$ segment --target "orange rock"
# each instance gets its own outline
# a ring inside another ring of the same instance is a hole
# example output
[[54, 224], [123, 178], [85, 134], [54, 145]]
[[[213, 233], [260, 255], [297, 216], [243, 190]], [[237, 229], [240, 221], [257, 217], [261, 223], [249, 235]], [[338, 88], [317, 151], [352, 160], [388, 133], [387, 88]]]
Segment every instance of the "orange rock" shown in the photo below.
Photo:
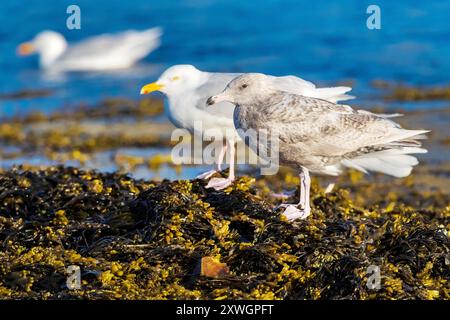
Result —
[[212, 257], [202, 257], [201, 262], [201, 275], [215, 278], [224, 276], [229, 274], [229, 270], [228, 266], [224, 263], [221, 263], [219, 260]]

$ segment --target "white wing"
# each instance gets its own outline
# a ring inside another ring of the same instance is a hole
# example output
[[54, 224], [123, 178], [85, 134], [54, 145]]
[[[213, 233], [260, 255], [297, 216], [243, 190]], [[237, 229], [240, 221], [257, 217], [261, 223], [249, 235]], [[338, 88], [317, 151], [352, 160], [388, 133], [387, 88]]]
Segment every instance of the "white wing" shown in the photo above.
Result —
[[324, 100], [335, 103], [338, 101], [342, 101], [352, 99], [355, 97], [345, 94], [353, 89], [352, 88], [343, 86], [336, 87], [318, 88], [311, 82], [300, 78], [295, 76], [283, 76], [281, 77], [269, 76], [271, 79], [275, 88], [278, 90], [294, 94], [296, 94], [308, 97], [323, 99]]
[[159, 46], [162, 33], [162, 29], [157, 27], [143, 31], [130, 30], [115, 34], [107, 34], [93, 37], [70, 47], [56, 63], [54, 68], [65, 70], [105, 70], [110, 69], [125, 68], [130, 66], [147, 55]]

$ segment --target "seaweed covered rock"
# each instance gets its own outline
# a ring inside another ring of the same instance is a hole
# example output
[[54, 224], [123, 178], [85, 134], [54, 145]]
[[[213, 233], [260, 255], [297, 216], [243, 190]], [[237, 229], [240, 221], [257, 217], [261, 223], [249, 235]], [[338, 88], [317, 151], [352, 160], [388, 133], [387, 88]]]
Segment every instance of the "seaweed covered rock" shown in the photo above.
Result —
[[[47, 299], [316, 299], [450, 299], [450, 211], [447, 195], [429, 193], [421, 196], [422, 203], [428, 203], [427, 209], [411, 206], [419, 200], [404, 195], [396, 197], [395, 205], [386, 206], [385, 197], [373, 198], [362, 207], [345, 188], [325, 196], [315, 182], [313, 191], [313, 213], [308, 219], [291, 223], [285, 220], [275, 208], [275, 202], [261, 185], [267, 181], [243, 177], [225, 191], [206, 189], [203, 180], [154, 182], [133, 179], [126, 175], [101, 173], [65, 167], [55, 167], [39, 170], [26, 170], [20, 167], [0, 172], [0, 299], [30, 298]], [[68, 266], [78, 266], [81, 271], [81, 287], [74, 289], [67, 286]], [[376, 275], [380, 277], [378, 287], [369, 286]]]

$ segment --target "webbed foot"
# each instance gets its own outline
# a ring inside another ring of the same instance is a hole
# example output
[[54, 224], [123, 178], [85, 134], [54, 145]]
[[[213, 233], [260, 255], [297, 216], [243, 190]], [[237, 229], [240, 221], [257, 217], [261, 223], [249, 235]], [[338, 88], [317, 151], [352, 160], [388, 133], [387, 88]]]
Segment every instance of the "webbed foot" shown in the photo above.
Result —
[[235, 179], [225, 178], [212, 178], [207, 185], [206, 188], [213, 188], [216, 190], [222, 190], [226, 188], [231, 185], [234, 180]]

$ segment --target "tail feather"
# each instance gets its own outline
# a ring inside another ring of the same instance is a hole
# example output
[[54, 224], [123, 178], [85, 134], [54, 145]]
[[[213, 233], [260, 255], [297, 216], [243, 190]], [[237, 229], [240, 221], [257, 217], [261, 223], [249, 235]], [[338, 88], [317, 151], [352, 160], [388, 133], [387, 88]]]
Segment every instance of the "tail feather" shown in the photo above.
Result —
[[400, 113], [387, 114], [381, 113], [375, 113], [375, 115], [376, 115], [383, 118], [392, 118], [401, 117], [404, 115]]
[[158, 27], [154, 27], [143, 31], [130, 31], [127, 38], [123, 42], [126, 50], [126, 54], [128, 59], [134, 62], [145, 57], [151, 52], [160, 46], [160, 38], [163, 33], [162, 28]]
[[392, 118], [401, 117], [404, 115], [400, 113], [387, 114], [383, 113], [375, 113], [365, 110], [361, 109], [356, 111], [361, 114], [365, 114], [374, 115], [383, 118], [387, 118], [385, 119]]
[[[427, 130], [412, 130], [402, 129], [402, 128], [398, 126], [393, 130], [391, 135], [388, 135], [384, 141], [379, 141], [381, 142], [377, 144], [379, 145], [385, 145], [390, 146], [388, 145], [397, 146], [402, 146], [402, 143], [405, 142], [411, 144], [412, 141], [423, 139], [423, 135], [431, 131]], [[389, 121], [391, 120], [386, 120]]]
[[409, 155], [394, 155], [392, 156], [384, 156], [381, 160], [392, 165], [397, 167], [414, 166], [418, 164], [419, 163], [417, 158], [413, 156]]
[[163, 33], [163, 29], [160, 27], [154, 27], [149, 29], [148, 29], [141, 32], [140, 35], [141, 35], [148, 39], [150, 38], [155, 39], [157, 39], [161, 37]]
[[419, 163], [416, 157], [409, 155], [416, 153], [427, 153], [426, 149], [415, 147], [404, 147], [396, 149], [391, 149], [365, 154], [352, 159], [346, 159], [341, 162], [343, 166], [356, 169], [363, 172], [372, 171], [380, 172], [399, 178], [408, 176], [411, 172], [413, 167]]

